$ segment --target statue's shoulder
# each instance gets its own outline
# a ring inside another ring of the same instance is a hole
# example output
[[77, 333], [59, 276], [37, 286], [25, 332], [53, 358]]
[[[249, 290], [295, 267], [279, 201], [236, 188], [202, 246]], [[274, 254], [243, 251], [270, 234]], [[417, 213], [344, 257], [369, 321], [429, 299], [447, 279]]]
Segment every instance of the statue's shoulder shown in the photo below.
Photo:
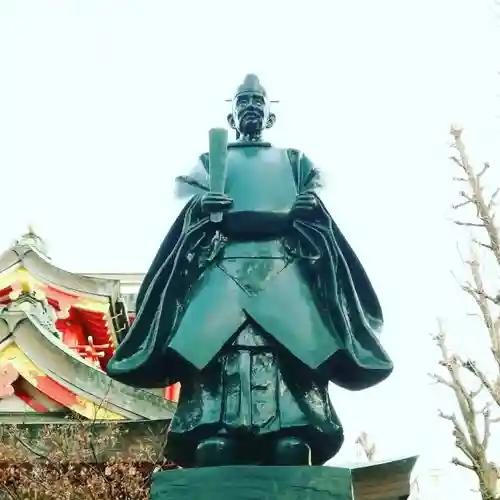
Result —
[[209, 153], [207, 152], [203, 152], [205, 153], [200, 154], [199, 158], [199, 162], [206, 172], [208, 173], [209, 169]]
[[287, 154], [295, 157], [300, 160], [304, 160], [309, 161], [308, 157], [307, 156], [303, 150], [297, 148], [287, 147], [288, 148], [283, 148], [287, 153]]
[[301, 150], [294, 148], [283, 148], [287, 155], [292, 165], [292, 166], [296, 164], [300, 163], [303, 154]]
[[285, 148], [297, 185], [302, 186], [306, 186], [311, 189], [315, 189], [322, 186], [322, 182], [320, 173], [318, 169], [304, 152], [296, 148]]
[[183, 198], [209, 191], [208, 158], [208, 153], [204, 153], [199, 156], [196, 164], [187, 175], [176, 176], [175, 183], [174, 193], [177, 198]]
[[302, 150], [295, 148], [284, 148], [285, 151], [293, 168], [299, 170], [305, 170], [303, 169], [309, 170], [314, 168], [312, 163]]

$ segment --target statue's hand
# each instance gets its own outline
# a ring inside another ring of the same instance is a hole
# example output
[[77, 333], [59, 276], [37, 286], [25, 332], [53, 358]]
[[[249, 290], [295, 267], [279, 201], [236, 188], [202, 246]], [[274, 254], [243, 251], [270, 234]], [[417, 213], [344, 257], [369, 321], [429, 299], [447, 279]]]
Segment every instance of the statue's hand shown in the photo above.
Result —
[[291, 211], [291, 215], [295, 218], [310, 218], [314, 213], [318, 205], [318, 201], [316, 195], [310, 192], [306, 192], [298, 195]]
[[201, 206], [203, 211], [208, 214], [227, 211], [231, 207], [233, 203], [232, 199], [226, 195], [221, 193], [209, 192], [202, 196], [201, 202]]

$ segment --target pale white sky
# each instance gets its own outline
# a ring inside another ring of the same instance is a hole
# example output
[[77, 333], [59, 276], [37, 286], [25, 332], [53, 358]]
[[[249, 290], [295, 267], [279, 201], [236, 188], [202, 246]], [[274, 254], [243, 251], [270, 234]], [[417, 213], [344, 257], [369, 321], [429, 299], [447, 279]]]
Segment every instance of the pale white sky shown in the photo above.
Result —
[[475, 159], [496, 162], [500, 179], [498, 76], [499, 23], [488, 0], [272, 1], [107, 1], [0, 0], [0, 179], [3, 207], [0, 247], [5, 249], [31, 222], [49, 244], [54, 262], [69, 270], [91, 272], [144, 271], [180, 207], [171, 199], [172, 178], [190, 169], [198, 154], [207, 148], [207, 129], [223, 124], [229, 106], [224, 102], [247, 72], [257, 72], [273, 98], [282, 102], [274, 108], [279, 120], [268, 138], [279, 145], [302, 148], [325, 171], [328, 181], [325, 201], [364, 263], [382, 300], [387, 320], [384, 341], [397, 366], [391, 379], [377, 388], [356, 394], [333, 389], [332, 395], [347, 432], [347, 443], [338, 460], [353, 456], [352, 442], [362, 427], [376, 438], [382, 458], [423, 452], [427, 464], [445, 463], [450, 455], [448, 434], [435, 417], [440, 393], [430, 389], [426, 375], [433, 367], [436, 355], [428, 336], [437, 314], [457, 320], [459, 300], [448, 271], [457, 264], [455, 235], [447, 219], [455, 188], [450, 181], [453, 170], [447, 161], [449, 123], [457, 121], [466, 126], [468, 143]]

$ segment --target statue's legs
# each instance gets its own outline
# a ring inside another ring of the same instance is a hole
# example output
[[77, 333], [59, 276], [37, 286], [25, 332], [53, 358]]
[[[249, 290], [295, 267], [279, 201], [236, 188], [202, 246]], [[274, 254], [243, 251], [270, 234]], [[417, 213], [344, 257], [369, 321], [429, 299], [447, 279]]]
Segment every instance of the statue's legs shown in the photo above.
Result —
[[236, 336], [204, 370], [193, 373], [192, 377], [182, 381], [182, 388], [178, 406], [170, 428], [167, 443], [167, 456], [182, 467], [192, 467], [226, 465], [306, 465], [324, 463], [339, 449], [343, 439], [342, 429], [328, 396], [328, 381], [321, 379], [309, 368], [291, 356], [255, 325], [250, 320]]
[[204, 440], [198, 444], [195, 454], [195, 467], [206, 467], [232, 465], [237, 463], [237, 448], [234, 440], [220, 436], [215, 436]]
[[[198, 444], [195, 454], [195, 467], [205, 467], [254, 464], [259, 465], [294, 466], [311, 466], [311, 449], [308, 443], [297, 437], [288, 436], [284, 437], [277, 437], [271, 434], [265, 438], [261, 436], [248, 436], [243, 440], [218, 435], [205, 439]], [[267, 456], [261, 456], [265, 449]]]
[[293, 437], [284, 437], [277, 440], [274, 450], [274, 456], [272, 461], [272, 465], [283, 466], [307, 466], [311, 465], [311, 449], [308, 443], [299, 438]]

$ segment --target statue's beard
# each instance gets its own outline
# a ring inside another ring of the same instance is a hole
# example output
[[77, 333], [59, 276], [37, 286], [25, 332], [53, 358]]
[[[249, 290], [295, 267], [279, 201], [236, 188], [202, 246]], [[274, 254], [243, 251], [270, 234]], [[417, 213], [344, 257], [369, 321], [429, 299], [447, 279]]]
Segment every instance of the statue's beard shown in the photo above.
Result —
[[262, 117], [257, 113], [249, 113], [242, 115], [240, 123], [240, 133], [245, 136], [256, 137], [260, 136], [262, 132], [263, 128], [263, 121]]

